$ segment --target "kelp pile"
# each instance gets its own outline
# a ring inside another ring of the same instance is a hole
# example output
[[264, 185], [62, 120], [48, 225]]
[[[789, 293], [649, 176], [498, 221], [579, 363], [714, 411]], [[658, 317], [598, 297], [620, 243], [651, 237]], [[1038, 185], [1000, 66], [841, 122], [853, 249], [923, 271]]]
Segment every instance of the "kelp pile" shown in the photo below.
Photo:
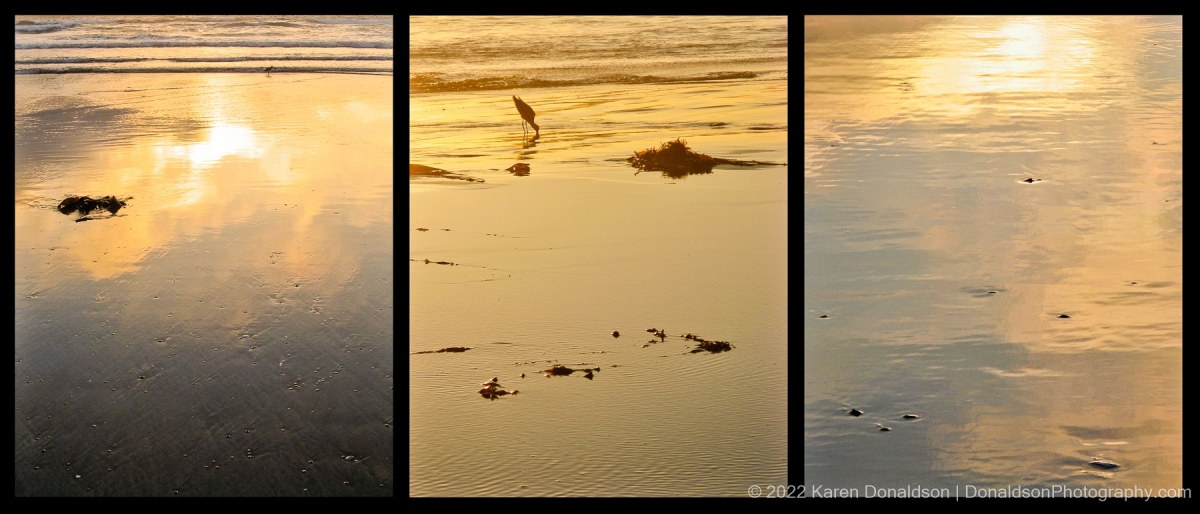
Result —
[[683, 178], [689, 175], [704, 174], [712, 174], [712, 168], [720, 164], [743, 166], [774, 165], [787, 165], [778, 163], [717, 158], [692, 151], [684, 140], [678, 139], [662, 143], [658, 149], [653, 148], [636, 152], [634, 156], [627, 158], [631, 166], [640, 169], [635, 175], [643, 171], [661, 171], [664, 176], [672, 178]]
[[94, 211], [107, 211], [111, 214], [115, 215], [122, 207], [126, 206], [126, 202], [118, 199], [111, 195], [96, 199], [86, 196], [78, 197], [74, 196], [70, 196], [65, 199], [57, 206], [57, 210], [64, 215], [68, 215], [78, 211], [82, 216], [75, 221], [83, 221], [95, 219], [87, 216]]
[[712, 157], [692, 151], [680, 137], [675, 140], [664, 143], [657, 149], [652, 148], [636, 152], [634, 156], [627, 159], [631, 166], [637, 168], [641, 171], [659, 171], [668, 176], [678, 178], [694, 174], [708, 174], [718, 162]]

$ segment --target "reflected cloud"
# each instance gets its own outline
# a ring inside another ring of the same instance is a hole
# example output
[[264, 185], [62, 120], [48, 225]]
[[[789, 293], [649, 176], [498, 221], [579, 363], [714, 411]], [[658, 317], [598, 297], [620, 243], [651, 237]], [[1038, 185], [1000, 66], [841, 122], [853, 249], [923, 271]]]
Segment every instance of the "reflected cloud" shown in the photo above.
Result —
[[[81, 164], [26, 190], [30, 205], [56, 206], [69, 195], [113, 195], [117, 198], [137, 198], [110, 223], [66, 224], [62, 218], [47, 220], [39, 209], [17, 209], [18, 240], [26, 230], [63, 232], [64, 250], [53, 255], [59, 261], [84, 268], [93, 279], [109, 279], [141, 269], [148, 255], [170, 252], [173, 247], [247, 223], [262, 224], [260, 231], [298, 232], [289, 259], [279, 259], [276, 270], [304, 261], [301, 272], [309, 274], [314, 263], [334, 264], [327, 256], [346, 228], [390, 227], [392, 187], [391, 90], [386, 78], [380, 78], [378, 94], [346, 95], [337, 77], [324, 77], [302, 84], [241, 84], [253, 81], [246, 76], [205, 85], [204, 77], [171, 77], [161, 88], [145, 88], [160, 95], [138, 103], [139, 110], [122, 110], [120, 116], [105, 118], [112, 126], [89, 126], [89, 133], [109, 133], [110, 139], [99, 144], [67, 144], [73, 134], [46, 125], [82, 108], [70, 102], [68, 111], [51, 102], [42, 102], [50, 114], [26, 113], [26, 119], [43, 121], [27, 127], [50, 141], [38, 146], [55, 147]], [[189, 86], [194, 95], [174, 97], [180, 80], [201, 82]], [[162, 126], [167, 119], [180, 131], [145, 130]], [[298, 109], [276, 109], [275, 105], [303, 105]], [[113, 110], [92, 106], [86, 112], [107, 112]], [[106, 247], [104, 252], [94, 252], [99, 241]], [[353, 252], [332, 260], [353, 258]], [[300, 260], [301, 255], [323, 256]], [[45, 166], [45, 160], [27, 166]]]

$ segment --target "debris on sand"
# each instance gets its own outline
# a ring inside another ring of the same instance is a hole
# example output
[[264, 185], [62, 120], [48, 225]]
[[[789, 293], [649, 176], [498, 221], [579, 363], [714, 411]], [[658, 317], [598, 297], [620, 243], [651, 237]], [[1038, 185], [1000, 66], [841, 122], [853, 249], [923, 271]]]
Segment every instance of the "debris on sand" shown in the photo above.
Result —
[[695, 353], [706, 351], [712, 353], [718, 353], [731, 350], [733, 346], [729, 343], [724, 341], [700, 341], [697, 347], [690, 352]]
[[721, 341], [711, 341], [689, 333], [681, 337], [685, 339], [695, 341], [698, 343], [697, 347], [690, 352], [695, 353], [706, 351], [712, 353], [718, 353], [726, 351], [730, 351], [733, 347], [729, 342]]
[[482, 183], [486, 181], [482, 179], [476, 178], [445, 170], [417, 164], [410, 164], [410, 177], [436, 177]]
[[552, 367], [543, 371], [547, 377], [554, 376], [566, 376], [576, 372], [585, 372], [585, 378], [592, 379], [592, 373], [601, 371], [599, 367], [593, 368], [574, 369], [560, 365], [553, 365]]
[[635, 152], [634, 156], [626, 159], [631, 166], [640, 169], [635, 175], [643, 171], [660, 171], [664, 176], [677, 179], [696, 174], [710, 174], [714, 166], [721, 164], [743, 166], [776, 165], [786, 165], [786, 164], [716, 158], [692, 151], [680, 137], [675, 140], [662, 143], [658, 149], [651, 148], [646, 150]]
[[520, 391], [516, 390], [511, 391], [504, 390], [498, 382], [498, 378], [494, 378], [491, 380], [483, 383], [479, 393], [485, 398], [492, 400], [494, 400], [501, 396], [512, 394], [516, 394]]
[[431, 261], [428, 259], [422, 259], [424, 260], [410, 258], [410, 261], [415, 262], [421, 262], [423, 261], [426, 265], [431, 263], [435, 264], [448, 265], [454, 266], [459, 264], [448, 261]]
[[437, 350], [414, 352], [413, 354], [446, 353], [455, 353], [464, 352], [473, 348], [469, 347], [449, 347]]
[[75, 196], [70, 196], [65, 199], [56, 207], [59, 212], [65, 215], [68, 215], [78, 211], [82, 217], [78, 221], [83, 221], [99, 218], [86, 217], [93, 212], [103, 210], [115, 215], [121, 208], [126, 206], [126, 202], [110, 195], [96, 199], [86, 196], [79, 197]]
[[530, 173], [530, 168], [529, 164], [523, 163], [518, 163], [506, 169], [510, 172], [517, 176], [528, 176]]

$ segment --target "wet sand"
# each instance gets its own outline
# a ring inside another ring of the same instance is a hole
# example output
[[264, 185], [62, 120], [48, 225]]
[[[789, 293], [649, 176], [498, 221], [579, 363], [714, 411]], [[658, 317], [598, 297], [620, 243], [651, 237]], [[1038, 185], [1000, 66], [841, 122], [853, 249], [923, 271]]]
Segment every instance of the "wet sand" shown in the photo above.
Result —
[[[804, 473], [807, 483], [867, 493], [866, 487], [965, 490], [1018, 486], [1028, 491], [1124, 490], [1125, 494], [1169, 496], [1184, 484], [1182, 17], [805, 17], [804, 336], [805, 346]], [[1097, 460], [1117, 462], [1120, 469], [1093, 465]], [[1061, 58], [1083, 48], [1087, 59]]]
[[[393, 491], [393, 430], [392, 77], [332, 75], [113, 74], [16, 77], [15, 473], [17, 495], [390, 496]], [[68, 195], [115, 196], [128, 202], [119, 212], [81, 223], [54, 208]]]
[[[485, 182], [471, 182], [419, 173], [410, 177], [410, 410], [410, 494], [416, 496], [745, 496], [751, 484], [787, 484], [788, 468], [788, 168], [717, 166], [711, 173], [675, 178], [656, 172], [637, 172], [624, 158], [680, 136], [696, 151], [717, 157], [787, 162], [786, 130], [764, 131], [755, 128], [786, 127], [786, 82], [731, 83], [537, 89], [521, 95], [538, 113], [541, 139], [523, 145], [520, 118], [507, 92], [474, 92], [411, 96], [413, 164], [440, 168]], [[698, 343], [680, 336], [689, 333], [734, 344], [732, 351], [691, 353]], [[521, 393], [491, 400], [480, 395], [480, 383], [495, 376], [504, 389]], [[555, 365], [602, 370], [589, 379], [582, 373], [547, 377], [541, 372]], [[528, 176], [506, 171], [520, 162], [529, 165]], [[646, 332], [651, 326], [668, 331], [665, 341]], [[468, 351], [435, 353], [447, 347], [471, 347]]]

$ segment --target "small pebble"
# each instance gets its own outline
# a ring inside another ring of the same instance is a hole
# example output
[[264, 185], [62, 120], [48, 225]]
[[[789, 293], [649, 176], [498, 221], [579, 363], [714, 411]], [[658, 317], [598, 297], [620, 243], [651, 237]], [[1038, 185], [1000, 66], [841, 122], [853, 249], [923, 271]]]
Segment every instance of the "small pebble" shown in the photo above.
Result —
[[919, 417], [918, 415], [914, 414], [907, 414], [903, 415], [904, 420], [905, 419], [918, 419]]
[[613, 337], [619, 337], [620, 335], [618, 331], [613, 331], [612, 334]]
[[818, 318], [825, 319], [829, 318], [829, 316], [827, 315], [822, 315]]
[[1059, 318], [1070, 318], [1070, 316], [1065, 314], [1062, 314], [1057, 317]]
[[864, 413], [863, 412], [857, 409], [851, 409], [851, 410], [848, 415], [855, 416], [860, 416]]

